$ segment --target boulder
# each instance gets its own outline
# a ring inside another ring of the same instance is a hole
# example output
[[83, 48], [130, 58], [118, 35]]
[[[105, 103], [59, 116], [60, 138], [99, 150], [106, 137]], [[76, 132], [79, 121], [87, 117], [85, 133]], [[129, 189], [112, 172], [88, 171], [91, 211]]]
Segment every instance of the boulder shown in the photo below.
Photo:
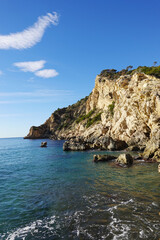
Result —
[[47, 147], [47, 142], [41, 142], [41, 147]]
[[63, 145], [63, 150], [66, 151], [83, 151], [88, 149], [88, 145], [84, 142], [85, 143], [81, 142], [79, 142], [72, 140], [68, 140], [70, 141], [66, 141]]
[[104, 162], [116, 159], [116, 157], [111, 155], [94, 155], [93, 157], [93, 161], [97, 163], [98, 162]]
[[129, 154], [120, 154], [118, 158], [116, 159], [116, 163], [120, 165], [124, 165], [131, 166], [133, 163], [133, 157]]
[[160, 162], [160, 149], [158, 149], [154, 154], [153, 159], [157, 161], [158, 162]]
[[160, 128], [158, 127], [159, 128], [155, 128], [152, 133], [151, 139], [148, 141], [145, 149], [143, 153], [144, 160], [145, 159], [147, 159], [154, 158], [154, 154], [160, 149]]
[[108, 146], [107, 149], [111, 151], [119, 150], [123, 150], [127, 148], [128, 146], [125, 141], [118, 140], [110, 138], [110, 141]]

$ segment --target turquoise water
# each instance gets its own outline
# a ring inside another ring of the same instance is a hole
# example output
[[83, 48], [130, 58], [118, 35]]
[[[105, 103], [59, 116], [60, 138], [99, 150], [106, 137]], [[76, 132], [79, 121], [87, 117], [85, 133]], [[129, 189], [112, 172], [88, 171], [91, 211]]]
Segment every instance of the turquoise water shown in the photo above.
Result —
[[81, 152], [62, 152], [63, 141], [53, 141], [47, 140], [48, 144], [48, 148], [40, 148], [41, 140], [24, 140], [20, 138], [14, 139], [0, 139], [0, 239], [17, 240], [22, 239], [29, 240], [78, 239], [115, 239], [160, 239], [160, 175], [157, 171], [157, 164], [135, 164], [132, 168], [126, 169], [115, 167], [113, 163], [100, 163], [96, 164], [92, 162], [95, 151]]

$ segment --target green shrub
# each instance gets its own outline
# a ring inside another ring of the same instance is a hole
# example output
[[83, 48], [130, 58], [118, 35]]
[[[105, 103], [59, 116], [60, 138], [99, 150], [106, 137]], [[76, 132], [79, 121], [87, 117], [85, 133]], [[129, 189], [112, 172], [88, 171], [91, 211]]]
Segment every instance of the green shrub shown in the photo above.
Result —
[[88, 119], [86, 127], [88, 128], [89, 127], [94, 123], [101, 120], [101, 114], [103, 113], [99, 113], [92, 118], [90, 118]]
[[115, 103], [113, 100], [112, 105], [111, 103], [108, 107], [108, 109], [112, 117], [114, 115], [114, 111]]
[[76, 123], [79, 123], [84, 120], [90, 118], [93, 113], [95, 112], [95, 109], [91, 110], [88, 114], [84, 115], [81, 115], [78, 119], [77, 117]]
[[136, 69], [137, 71], [138, 72], [145, 73], [145, 74], [154, 76], [158, 78], [160, 78], [160, 66], [156, 66], [158, 67], [154, 66], [150, 67], [144, 66], [140, 66]]
[[114, 69], [107, 69], [103, 70], [100, 74], [100, 76], [105, 77], [106, 77], [111, 80], [117, 79], [118, 78], [123, 75], [130, 74], [131, 74], [133, 70], [128, 71], [128, 69], [123, 69], [120, 71], [118, 71]]
[[160, 66], [155, 66], [155, 63], [154, 66], [149, 67], [145, 66], [139, 66], [138, 68], [131, 70], [132, 66], [129, 66], [125, 69], [121, 69], [123, 70], [118, 71], [114, 69], [107, 69], [103, 70], [100, 74], [100, 76], [105, 77], [107, 77], [109, 79], [114, 80], [118, 78], [123, 75], [132, 75], [136, 72], [145, 73], [145, 74], [154, 76], [158, 78], [160, 78]]

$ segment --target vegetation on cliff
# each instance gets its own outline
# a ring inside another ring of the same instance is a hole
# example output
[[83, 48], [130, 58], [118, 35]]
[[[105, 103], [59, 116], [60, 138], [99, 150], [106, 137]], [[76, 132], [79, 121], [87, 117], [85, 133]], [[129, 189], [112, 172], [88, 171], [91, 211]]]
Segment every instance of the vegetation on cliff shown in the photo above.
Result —
[[92, 115], [93, 113], [94, 115], [95, 109], [94, 109], [92, 110], [87, 114], [79, 116], [76, 120], [76, 122], [77, 124], [81, 122], [86, 119], [89, 119]]
[[99, 121], [101, 121], [101, 114], [103, 113], [99, 112], [101, 113], [97, 113], [93, 118], [89, 118], [86, 125], [87, 128], [91, 126], [93, 124]]
[[114, 114], [115, 101], [113, 101], [112, 104], [111, 103], [108, 107], [108, 109], [112, 117]]
[[105, 77], [106, 77], [111, 80], [114, 80], [120, 77], [120, 76], [127, 75], [133, 75], [135, 73], [144, 73], [148, 75], [154, 76], [158, 78], [160, 78], [160, 65], [158, 66], [153, 66], [149, 67], [145, 66], [140, 66], [135, 69], [131, 69], [134, 67], [130, 66], [126, 67], [126, 69], [121, 69], [123, 70], [118, 71], [115, 69], [105, 69], [101, 71], [100, 76]]
[[67, 129], [69, 130], [77, 119], [78, 118], [81, 116], [84, 116], [86, 112], [86, 102], [88, 98], [88, 96], [80, 100], [76, 103], [67, 107], [63, 108], [58, 108], [45, 123], [38, 127], [32, 126], [29, 133], [25, 138], [30, 138], [32, 139], [37, 138], [50, 138], [57, 139], [57, 137]]

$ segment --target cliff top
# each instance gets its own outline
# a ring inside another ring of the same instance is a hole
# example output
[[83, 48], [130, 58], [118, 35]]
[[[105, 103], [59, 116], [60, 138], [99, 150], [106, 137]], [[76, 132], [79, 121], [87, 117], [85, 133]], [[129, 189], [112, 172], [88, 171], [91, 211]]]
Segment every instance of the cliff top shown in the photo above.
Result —
[[149, 67], [145, 66], [139, 66], [138, 68], [134, 69], [133, 70], [133, 66], [129, 65], [131, 66], [126, 67], [126, 69], [121, 69], [123, 70], [118, 71], [115, 69], [106, 69], [102, 70], [100, 74], [99, 75], [99, 76], [106, 77], [111, 80], [115, 80], [121, 76], [126, 75], [133, 75], [135, 73], [145, 73], [145, 74], [153, 76], [157, 78], [160, 78], [160, 65], [158, 66], [153, 66]]

